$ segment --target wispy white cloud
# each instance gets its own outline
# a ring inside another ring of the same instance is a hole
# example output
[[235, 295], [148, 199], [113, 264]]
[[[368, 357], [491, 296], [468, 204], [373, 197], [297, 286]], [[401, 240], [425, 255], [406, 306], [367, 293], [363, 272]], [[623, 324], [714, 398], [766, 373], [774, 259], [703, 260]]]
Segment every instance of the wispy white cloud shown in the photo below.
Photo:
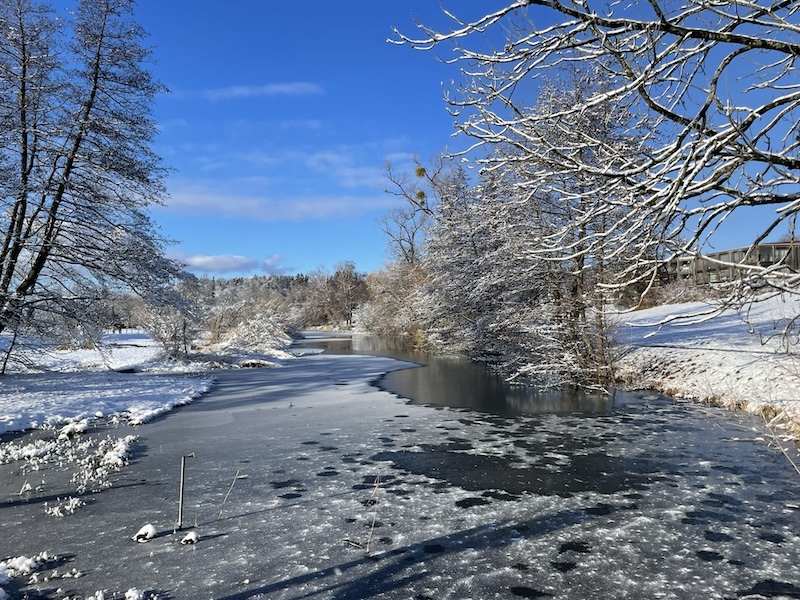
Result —
[[308, 167], [318, 172], [326, 174], [339, 182], [339, 184], [347, 188], [362, 188], [381, 189], [385, 186], [386, 176], [383, 165], [376, 163], [369, 166], [361, 166], [356, 164], [356, 159], [351, 151], [346, 150], [342, 152], [328, 151], [319, 152], [307, 155], [305, 161]]
[[288, 270], [281, 264], [284, 257], [276, 254], [265, 259], [261, 259], [232, 254], [212, 255], [203, 255], [197, 254], [191, 255], [176, 253], [173, 258], [186, 265], [189, 270], [196, 272], [210, 274], [247, 273], [255, 271], [260, 271], [272, 274], [282, 274]]
[[240, 85], [202, 90], [201, 95], [206, 99], [212, 101], [232, 100], [259, 97], [286, 96], [299, 96], [318, 95], [323, 93], [323, 88], [317, 84], [308, 82], [290, 82], [288, 83], [277, 83], [258, 85]]
[[286, 130], [292, 129], [303, 130], [317, 130], [323, 127], [323, 121], [316, 119], [295, 119], [293, 120], [284, 120], [279, 123], [279, 128]]
[[173, 183], [170, 187], [170, 197], [165, 210], [182, 214], [248, 219], [269, 222], [335, 219], [361, 215], [376, 211], [383, 211], [395, 205], [398, 201], [391, 196], [378, 192], [367, 195], [332, 194], [328, 195], [302, 195], [276, 198], [250, 192], [238, 193], [232, 190], [234, 186], [225, 188], [215, 184], [204, 185], [200, 184], [177, 185]]

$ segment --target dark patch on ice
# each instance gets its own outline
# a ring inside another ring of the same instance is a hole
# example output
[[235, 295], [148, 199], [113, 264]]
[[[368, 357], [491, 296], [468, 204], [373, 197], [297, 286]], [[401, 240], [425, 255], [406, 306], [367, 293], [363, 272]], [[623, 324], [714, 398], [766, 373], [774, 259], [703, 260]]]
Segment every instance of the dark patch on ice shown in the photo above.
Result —
[[300, 498], [302, 497], [302, 494], [294, 492], [290, 492], [290, 493], [283, 494], [279, 496], [279, 498], [288, 500]]
[[532, 588], [521, 586], [515, 586], [510, 588], [511, 593], [515, 596], [525, 598], [535, 598], [550, 597], [553, 595], [548, 593]]
[[519, 563], [512, 565], [511, 568], [520, 571], [528, 571], [529, 569], [529, 565], [522, 563]]
[[339, 475], [339, 472], [334, 469], [331, 467], [327, 467], [322, 471], [318, 473], [317, 474], [318, 477], [331, 477]]
[[297, 458], [298, 461], [308, 461], [309, 459], [309, 457], [303, 456]]
[[786, 541], [783, 535], [772, 532], [764, 532], [759, 535], [760, 539], [774, 543], [780, 544]]
[[394, 542], [393, 538], [386, 536], [382, 536], [384, 537], [380, 537], [378, 541], [383, 544], [390, 545]]
[[712, 465], [710, 468], [713, 470], [720, 471], [731, 474], [736, 475], [743, 475], [743, 467], [738, 465]]
[[762, 493], [755, 494], [755, 498], [760, 501], [768, 503], [781, 503], [793, 501], [795, 500], [794, 496], [787, 490], [780, 489], [768, 494]]
[[421, 451], [383, 451], [372, 456], [373, 461], [391, 461], [397, 469], [445, 481], [469, 491], [501, 490], [516, 495], [531, 493], [569, 497], [575, 493], [590, 492], [612, 494], [629, 489], [644, 489], [650, 484], [663, 478], [656, 474], [659, 470], [655, 463], [644, 459], [626, 459], [610, 456], [602, 452], [578, 454], [572, 454], [570, 464], [562, 468], [557, 464], [547, 465], [542, 463], [524, 464], [516, 457], [504, 457], [470, 454], [457, 451], [466, 448], [453, 442], [440, 445], [421, 445]]
[[440, 544], [429, 544], [423, 546], [423, 551], [428, 554], [442, 553], [445, 551], [445, 547]]
[[504, 501], [519, 501], [522, 497], [519, 495], [506, 493], [506, 492], [495, 490], [490, 490], [483, 493], [482, 496], [488, 498]]
[[734, 559], [728, 559], [727, 563], [734, 566], [745, 566], [746, 564], [745, 562], [740, 560]]
[[711, 500], [703, 503], [709, 503], [714, 502], [718, 503], [717, 506], [741, 506], [743, 502], [731, 496], [712, 492], [708, 494], [708, 495]]
[[452, 442], [462, 443], [466, 443], [471, 445], [471, 440], [467, 438], [459, 437], [448, 437], [447, 439]]
[[714, 562], [721, 561], [725, 558], [720, 554], [714, 551], [706, 550], [700, 550], [696, 552], [697, 557], [702, 561], [709, 562]]
[[412, 433], [418, 431], [414, 428], [404, 427], [400, 429], [401, 432], [406, 433]]
[[715, 532], [711, 531], [705, 531], [705, 537], [708, 541], [715, 542], [726, 542], [733, 541], [734, 538], [724, 533]]
[[313, 441], [308, 441], [302, 442], [302, 445], [317, 445], [321, 442], [317, 441], [315, 441], [311, 440]]
[[712, 521], [729, 522], [733, 522], [737, 519], [733, 515], [712, 511], [699, 510], [688, 512], [686, 517], [682, 519], [683, 524], [696, 525], [706, 525], [711, 524]]
[[589, 543], [582, 541], [569, 541], [561, 544], [559, 548], [559, 554], [568, 552], [585, 553], [591, 553], [591, 547]]
[[321, 446], [318, 451], [325, 452], [326, 452], [338, 450], [338, 447], [332, 446]]
[[575, 562], [566, 561], [560, 562], [562, 561], [551, 561], [551, 566], [560, 572], [565, 573], [574, 569], [578, 566]]
[[598, 516], [609, 515], [617, 509], [612, 505], [608, 504], [599, 502], [594, 507], [588, 507], [584, 509], [588, 514]]
[[270, 484], [274, 489], [281, 489], [294, 486], [298, 484], [302, 483], [302, 481], [297, 479], [290, 479], [283, 481], [271, 481]]
[[357, 519], [355, 518], [347, 518], [344, 520], [348, 523], [353, 523], [357, 521]]
[[737, 593], [738, 597], [757, 595], [769, 597], [777, 597], [800, 598], [800, 588], [790, 583], [776, 581], [771, 579], [767, 579], [756, 584], [750, 590], [742, 590]]
[[473, 497], [469, 497], [456, 501], [455, 504], [456, 506], [463, 509], [471, 508], [476, 506], [489, 505], [490, 501], [485, 498]]

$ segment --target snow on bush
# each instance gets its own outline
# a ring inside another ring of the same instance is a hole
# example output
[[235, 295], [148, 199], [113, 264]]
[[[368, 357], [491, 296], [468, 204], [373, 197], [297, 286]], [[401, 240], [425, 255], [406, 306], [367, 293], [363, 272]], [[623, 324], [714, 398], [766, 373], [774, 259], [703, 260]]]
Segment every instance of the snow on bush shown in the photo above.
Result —
[[74, 436], [85, 433], [88, 429], [88, 419], [85, 418], [79, 421], [71, 421], [61, 428], [58, 438], [60, 440], [66, 440]]
[[28, 443], [10, 443], [0, 444], [0, 464], [4, 464], [20, 460], [32, 462], [37, 459], [45, 457], [53, 453], [59, 444], [54, 440], [35, 440], [34, 442]]
[[90, 452], [78, 459], [78, 468], [72, 479], [73, 483], [76, 483], [78, 492], [83, 493], [89, 490], [93, 491], [111, 486], [110, 475], [123, 467], [127, 463], [132, 451], [132, 447], [138, 437], [131, 435], [121, 438], [114, 438], [110, 436], [100, 441], [96, 450]]
[[51, 505], [46, 502], [45, 505], [45, 513], [51, 516], [62, 517], [68, 514], [73, 514], [77, 508], [84, 506], [86, 504], [80, 498], [74, 497], [70, 497], [63, 499], [58, 499], [56, 505]]
[[[8, 559], [0, 562], [0, 586], [5, 585], [13, 578], [17, 577], [30, 575], [45, 566], [50, 559], [48, 552], [43, 552], [38, 555], [33, 557], [21, 556]], [[6, 600], [8, 597], [7, 593], [0, 587], [0, 600]]]

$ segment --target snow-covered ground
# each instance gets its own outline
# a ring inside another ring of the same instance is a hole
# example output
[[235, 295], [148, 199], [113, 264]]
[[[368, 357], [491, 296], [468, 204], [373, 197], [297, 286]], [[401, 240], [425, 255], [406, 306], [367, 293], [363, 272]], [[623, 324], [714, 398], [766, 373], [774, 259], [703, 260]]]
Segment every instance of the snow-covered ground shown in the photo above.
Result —
[[727, 408], [744, 410], [788, 425], [800, 434], [800, 355], [797, 340], [781, 335], [788, 324], [800, 314], [799, 298], [779, 296], [747, 306], [741, 310], [728, 310], [710, 319], [689, 317], [709, 310], [709, 305], [697, 302], [662, 306], [620, 315], [616, 338], [620, 344], [621, 357], [617, 364], [622, 379], [645, 388], [660, 390], [671, 395], [716, 403]]
[[50, 349], [27, 355], [27, 360], [46, 372], [12, 372], [0, 378], [0, 433], [44, 427], [53, 427], [73, 422], [103, 418], [121, 418], [133, 424], [143, 423], [179, 405], [185, 404], [208, 390], [212, 381], [201, 366], [163, 360], [160, 346], [143, 333], [106, 335], [100, 348], [65, 350]]
[[[65, 600], [121, 600], [124, 596], [178, 600], [215, 599], [383, 598], [496, 599], [551, 597], [569, 600], [668, 598], [688, 600], [796, 596], [800, 592], [799, 479], [775, 449], [758, 440], [752, 420], [741, 414], [679, 402], [648, 392], [631, 395], [608, 414], [549, 414], [505, 418], [477, 411], [410, 404], [368, 384], [381, 373], [408, 365], [382, 357], [321, 354], [285, 362], [280, 368], [220, 372], [213, 392], [178, 413], [137, 427], [101, 427], [71, 440], [73, 450], [87, 439], [136, 432], [131, 463], [110, 476], [114, 487], [63, 500], [69, 479], [59, 464], [40, 465], [28, 459], [0, 466], [1, 557], [8, 556], [9, 592]], [[178, 464], [188, 454], [183, 530], [175, 532]], [[88, 447], [85, 455], [101, 467], [106, 456]], [[180, 543], [190, 531], [197, 534], [196, 544]], [[25, 482], [45, 488], [22, 492]], [[64, 514], [43, 511], [43, 502]], [[30, 434], [8, 444], [26, 444]]]
[[[722, 532], [701, 531], [710, 527], [701, 523], [698, 540], [694, 540], [697, 517], [691, 508], [711, 502], [703, 495], [707, 493], [716, 499], [746, 488], [723, 478], [755, 479], [758, 472], [728, 475], [728, 467], [714, 472], [716, 460], [725, 460], [725, 450], [690, 446], [678, 450], [677, 455], [719, 453], [719, 457], [697, 463], [703, 473], [711, 469], [702, 486], [669, 482], [649, 500], [639, 499], [643, 512], [622, 528], [594, 528], [592, 515], [603, 515], [612, 499], [608, 491], [580, 491], [565, 498], [521, 494], [510, 496], [504, 492], [488, 492], [476, 497], [467, 474], [464, 485], [444, 488], [438, 480], [423, 475], [399, 477], [383, 461], [417, 460], [432, 452], [431, 440], [440, 435], [446, 436], [445, 443], [434, 451], [450, 458], [476, 455], [475, 464], [487, 463], [487, 474], [494, 472], [494, 459], [510, 460], [518, 468], [533, 468], [541, 459], [539, 450], [531, 450], [530, 456], [517, 456], [525, 446], [498, 434], [496, 420], [469, 417], [458, 411], [437, 411], [431, 408], [406, 406], [398, 399], [387, 400], [388, 395], [366, 385], [377, 373], [400, 367], [401, 363], [374, 357], [340, 357], [328, 361], [310, 361], [305, 368], [277, 368], [271, 380], [275, 391], [263, 391], [264, 411], [270, 409], [275, 429], [265, 432], [259, 430], [256, 437], [270, 454], [270, 464], [239, 460], [232, 462], [213, 489], [204, 490], [202, 503], [192, 508], [194, 522], [198, 520], [197, 512], [212, 511], [199, 520], [214, 524], [210, 531], [201, 532], [199, 545], [222, 552], [225, 536], [244, 535], [251, 527], [264, 526], [273, 535], [307, 519], [313, 510], [316, 523], [297, 533], [291, 544], [271, 549], [279, 566], [283, 565], [286, 585], [315, 586], [318, 579], [321, 590], [327, 577], [341, 577], [341, 570], [367, 570], [374, 559], [357, 559], [338, 570], [313, 566], [317, 564], [335, 564], [341, 557], [343, 545], [352, 544], [351, 552], [363, 551], [365, 545], [385, 550], [377, 560], [391, 559], [393, 551], [420, 555], [419, 565], [435, 565], [435, 557], [454, 542], [461, 553], [454, 572], [448, 573], [450, 566], [440, 571], [443, 587], [457, 574], [462, 591], [470, 588], [473, 580], [490, 588], [494, 584], [483, 576], [494, 572], [494, 563], [487, 561], [485, 574], [475, 574], [475, 566], [485, 559], [478, 552], [484, 538], [460, 540], [458, 533], [466, 524], [492, 539], [507, 529], [497, 525], [506, 522], [528, 523], [530, 510], [544, 515], [542, 523], [533, 519], [539, 539], [525, 537], [531, 525], [509, 530], [508, 539], [502, 538], [502, 559], [512, 566], [496, 572], [517, 596], [538, 592], [517, 582], [534, 570], [544, 586], [554, 590], [568, 582], [566, 570], [574, 568], [561, 558], [571, 552], [579, 556], [589, 546], [603, 547], [604, 555], [597, 567], [596, 582], [590, 578], [583, 583], [590, 586], [608, 583], [602, 574], [632, 561], [632, 556], [616, 556], [629, 546], [638, 548], [644, 539], [654, 535], [650, 528], [646, 534], [626, 529], [645, 522], [651, 525], [661, 521], [667, 509], [670, 520], [655, 532], [664, 539], [664, 556], [676, 556], [676, 572], [687, 566], [681, 560], [697, 560], [691, 552], [680, 554], [686, 540], [674, 534], [675, 528], [683, 528], [694, 543], [699, 544], [697, 554], [704, 570], [702, 574], [709, 590], [715, 585], [724, 585], [749, 557], [735, 555], [741, 548], [731, 540], [756, 536], [746, 544], [759, 550], [752, 555], [762, 557], [764, 572], [774, 579], [791, 567], [795, 545], [800, 543], [788, 525], [765, 539], [760, 525], [743, 524], [741, 530], [726, 522]], [[72, 465], [72, 493], [50, 494], [42, 516], [61, 524], [92, 508], [83, 508], [85, 491], [100, 490], [110, 486], [121, 469], [126, 468], [131, 452], [135, 453], [136, 439], [127, 428], [114, 438], [114, 427], [103, 429], [112, 433], [106, 438], [77, 435], [91, 430], [98, 423], [139, 424], [203, 394], [212, 386], [212, 377], [196, 372], [197, 368], [160, 361], [158, 348], [143, 336], [131, 334], [108, 339], [104, 351], [54, 352], [38, 357], [39, 362], [52, 370], [47, 373], [16, 373], [0, 378], [0, 433], [6, 433], [7, 441], [0, 443], [0, 462], [24, 461], [23, 473], [33, 473], [54, 457], [60, 468]], [[732, 407], [738, 406], [757, 413], [779, 410], [800, 422], [798, 403], [800, 380], [793, 356], [780, 352], [780, 342], [772, 336], [797, 310], [795, 302], [778, 299], [753, 307], [745, 323], [741, 315], [731, 312], [706, 322], [692, 322], [681, 325], [654, 325], [671, 315], [691, 312], [701, 305], [673, 305], [624, 315], [617, 336], [626, 347], [618, 365], [631, 381], [686, 396], [715, 400]], [[6, 593], [3, 588], [11, 578], [30, 577], [32, 582], [41, 573], [50, 573], [54, 560], [46, 548], [19, 554], [0, 562], [0, 600], [4, 600]], [[630, 454], [641, 451], [646, 455], [660, 444], [671, 454], [673, 445], [684, 443], [669, 436], [662, 426], [647, 425], [652, 416], [642, 416], [641, 420], [653, 442], [635, 442], [628, 448], [605, 448], [599, 456], [620, 456], [619, 461], [644, 460]], [[164, 530], [171, 528], [170, 515], [161, 515], [156, 539], [151, 542], [161, 560], [178, 564], [182, 560]], [[34, 478], [23, 474], [12, 494], [22, 499], [47, 495], [48, 490], [37, 490]], [[256, 494], [247, 496], [246, 503], [240, 506], [231, 500], [226, 508], [231, 476], [235, 484], [240, 476], [239, 468], [245, 469], [237, 488], [251, 486]], [[533, 440], [544, 434], [536, 418], [529, 424], [523, 421], [509, 427], [524, 430], [516, 439]], [[143, 567], [140, 577], [146, 572], [144, 566], [153, 564], [153, 550], [133, 551], [138, 545], [122, 547], [123, 552], [131, 553], [132, 564], [141, 559]], [[284, 597], [285, 588], [262, 583], [260, 587], [246, 579], [242, 581], [243, 589], [253, 586], [266, 597]], [[229, 527], [216, 516], [224, 509], [249, 520], [238, 529]], [[725, 569], [710, 569], [724, 552], [721, 546], [705, 548], [709, 541], [726, 545], [735, 558], [725, 562]], [[233, 554], [220, 556], [212, 563], [221, 571], [224, 564], [250, 559]], [[598, 427], [610, 420], [615, 427], [637, 419], [635, 411], [624, 417], [597, 420]], [[682, 503], [677, 509], [670, 508], [675, 485], [685, 486]], [[654, 567], [648, 561], [647, 547], [642, 546], [637, 565], [645, 571]], [[253, 399], [249, 394], [231, 414], [236, 418], [237, 411], [253, 410]], [[41, 435], [16, 437], [11, 433], [33, 427], [43, 428]], [[536, 566], [530, 565], [521, 558], [537, 554], [550, 558]], [[793, 550], [787, 554], [771, 552], [777, 538]], [[128, 591], [126, 598], [145, 598], [137, 588], [124, 586], [115, 589]], [[553, 448], [561, 448], [560, 435], [553, 416]], [[379, 514], [373, 510], [373, 493], [384, 494]], [[373, 533], [376, 516], [388, 523], [386, 531]], [[128, 543], [143, 523], [137, 522], [135, 528], [119, 538]], [[80, 577], [82, 573], [62, 569], [60, 579]], [[402, 562], [397, 558], [398, 573], [403, 574], [407, 564], [416, 569], [416, 562]], [[397, 484], [398, 497], [388, 504], [387, 491]], [[783, 513], [795, 515], [797, 505], [784, 503]], [[758, 499], [765, 514], [774, 509], [766, 500]], [[591, 438], [615, 439], [617, 434], [609, 431]], [[644, 591], [627, 582], [632, 597]], [[607, 544], [619, 535], [626, 536], [623, 544]], [[408, 582], [424, 576], [425, 569], [409, 576]], [[243, 432], [252, 425], [245, 419], [238, 428]], [[436, 578], [431, 578], [431, 593], [437, 590]], [[645, 578], [633, 582], [640, 587], [648, 584]], [[149, 584], [146, 577], [134, 583], [140, 586]], [[565, 510], [572, 516], [564, 522], [560, 520]], [[103, 593], [94, 596], [84, 595], [75, 598], [103, 598]], [[340, 478], [347, 479], [347, 486], [335, 485]], [[550, 517], [558, 522], [558, 527], [549, 528]], [[386, 451], [372, 456], [377, 445]], [[342, 531], [342, 521], [354, 531]], [[308, 554], [309, 548], [319, 548], [317, 554]], [[394, 550], [398, 539], [406, 545]], [[422, 510], [433, 511], [422, 520]], [[383, 488], [376, 486], [377, 477], [381, 477]], [[674, 597], [692, 597], [688, 591]], [[307, 469], [317, 475], [308, 480]], [[558, 470], [548, 463], [547, 472]], [[728, 451], [743, 444], [738, 440]], [[161, 425], [154, 423], [146, 426], [158, 429]], [[120, 544], [116, 538], [105, 543]], [[463, 429], [458, 438], [452, 433]], [[586, 430], [586, 424], [579, 425], [579, 430]], [[333, 459], [340, 454], [340, 465]], [[274, 525], [280, 515], [281, 526]], [[553, 564], [555, 571], [544, 569]], [[754, 581], [754, 591], [761, 584]], [[293, 511], [284, 518], [284, 511]], [[414, 472], [413, 464], [406, 469]], [[302, 545], [306, 536], [309, 544]], [[640, 448], [649, 444], [650, 450]]]
[[[289, 355], [280, 347], [263, 349], [244, 360], [239, 356], [205, 356], [203, 360], [188, 362], [166, 359], [160, 345], [143, 332], [130, 331], [105, 335], [97, 347], [66, 350], [47, 347], [25, 350], [6, 375], [0, 376], [0, 435], [29, 430], [53, 431], [52, 439], [39, 437], [23, 443], [0, 443], [0, 464], [23, 459], [28, 470], [35, 471], [48, 462], [73, 465], [76, 470], [73, 480], [75, 495], [110, 486], [110, 477], [127, 463], [136, 436], [109, 437], [99, 442], [95, 440], [78, 441], [78, 436], [101, 423], [140, 425], [179, 406], [187, 404], [208, 391], [214, 380], [209, 371], [222, 365], [235, 366], [252, 361], [255, 366], [276, 365]], [[0, 563], [0, 600], [7, 597], [3, 587], [11, 577], [29, 575], [48, 561], [46, 553], [38, 556], [10, 558]], [[50, 516], [63, 516], [85, 505], [77, 496], [69, 496], [47, 504], [45, 511]], [[19, 494], [36, 491], [27, 482]], [[135, 589], [128, 596], [135, 600], [140, 597]]]

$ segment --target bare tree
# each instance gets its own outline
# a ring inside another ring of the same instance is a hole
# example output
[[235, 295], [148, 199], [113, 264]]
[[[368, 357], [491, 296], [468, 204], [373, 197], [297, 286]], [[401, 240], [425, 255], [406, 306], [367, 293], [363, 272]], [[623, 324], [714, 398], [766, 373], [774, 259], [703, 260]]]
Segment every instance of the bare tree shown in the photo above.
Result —
[[122, 288], [147, 296], [170, 292], [167, 285], [180, 274], [180, 266], [164, 258], [164, 243], [146, 209], [165, 198], [164, 171], [151, 147], [156, 128], [150, 112], [155, 95], [164, 89], [145, 67], [150, 51], [141, 44], [144, 34], [132, 18], [133, 0], [79, 0], [74, 15], [67, 19], [59, 18], [48, 5], [31, 0], [0, 0], [0, 257], [0, 331], [36, 328], [40, 316], [49, 313], [81, 319], [80, 306], [108, 296], [109, 289]]
[[[424, 50], [450, 45], [466, 79], [460, 88], [446, 93], [460, 131], [477, 140], [470, 151], [481, 145], [514, 144], [519, 151], [515, 160], [559, 164], [558, 172], [591, 175], [590, 185], [573, 192], [581, 204], [568, 227], [541, 240], [542, 252], [552, 257], [602, 255], [627, 264], [607, 286], [624, 286], [633, 281], [644, 282], [644, 291], [658, 279], [659, 269], [680, 255], [699, 255], [732, 214], [773, 208], [771, 220], [748, 240], [754, 253], [758, 243], [793, 221], [800, 210], [800, 82], [795, 74], [800, 53], [800, 4], [790, 1], [653, 0], [631, 4], [589, 0], [519, 0], [476, 20], [462, 21], [449, 12], [454, 28], [439, 32], [420, 24], [421, 37], [397, 33], [396, 41]], [[535, 90], [537, 77], [573, 60], [591, 66], [606, 83], [570, 106], [556, 105], [546, 112], [525, 111], [526, 100]], [[587, 134], [561, 138], [529, 137], [539, 124], [581, 119], [587, 112], [612, 101], [632, 115], [626, 131], [638, 140], [637, 146], [621, 148]], [[762, 266], [748, 257], [740, 265], [742, 290], [756, 290], [769, 283], [775, 289], [795, 290], [800, 276], [779, 265]], [[548, 174], [540, 169], [525, 185], [531, 189], [547, 183]], [[590, 156], [580, 150], [588, 143], [596, 149]], [[599, 229], [591, 225], [606, 217], [606, 226]], [[485, 161], [498, 160], [490, 151]], [[496, 49], [486, 47], [497, 39]]]
[[334, 322], [343, 322], [347, 327], [351, 327], [353, 323], [353, 314], [355, 309], [367, 299], [367, 289], [364, 275], [357, 272], [354, 262], [346, 261], [337, 265], [334, 273], [328, 282], [330, 302], [330, 310], [329, 317]]
[[411, 205], [404, 205], [390, 209], [388, 213], [380, 218], [380, 226], [386, 236], [389, 253], [393, 260], [409, 265], [418, 264], [421, 258], [422, 252], [421, 248], [425, 230], [430, 219], [427, 213]]

